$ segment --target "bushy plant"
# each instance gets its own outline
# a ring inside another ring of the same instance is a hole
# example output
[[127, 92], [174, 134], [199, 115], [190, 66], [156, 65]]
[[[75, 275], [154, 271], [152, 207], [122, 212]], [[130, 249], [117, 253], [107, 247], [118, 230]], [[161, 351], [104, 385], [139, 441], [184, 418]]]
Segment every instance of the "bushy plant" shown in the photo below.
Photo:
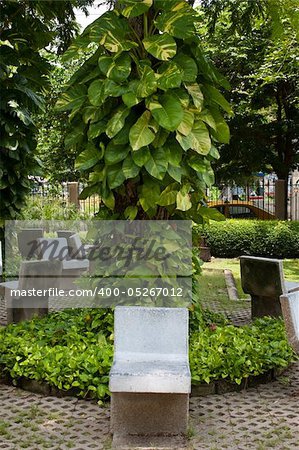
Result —
[[248, 255], [279, 258], [299, 258], [299, 222], [277, 221], [239, 220], [232, 219], [221, 223], [214, 222], [204, 229], [197, 228], [197, 233], [202, 234], [206, 239], [207, 243], [211, 248], [211, 252], [213, 256], [228, 258], [235, 257], [242, 255]]
[[58, 198], [48, 197], [43, 198], [37, 197], [36, 198], [28, 197], [26, 202], [26, 206], [22, 210], [22, 219], [25, 220], [82, 220], [90, 218], [90, 215], [84, 212], [78, 210], [76, 206]]
[[205, 188], [213, 183], [214, 177], [210, 164], [220, 156], [216, 148], [218, 142], [229, 142], [229, 130], [222, 113], [232, 114], [231, 108], [219, 89], [230, 86], [206, 58], [194, 25], [200, 18], [186, 0], [145, 0], [141, 1], [121, 0], [115, 3], [115, 9], [106, 13], [87, 27], [82, 34], [72, 45], [64, 57], [74, 59], [93, 45], [95, 49], [93, 54], [72, 77], [58, 102], [59, 111], [68, 111], [73, 130], [67, 137], [69, 147], [80, 153], [77, 159], [76, 168], [89, 174], [89, 185], [82, 193], [83, 198], [96, 193], [101, 196], [104, 207], [114, 211], [120, 218], [141, 219], [148, 218], [167, 219], [174, 216], [189, 218], [201, 222], [212, 216], [219, 216], [218, 212], [198, 205], [205, 195]]
[[[113, 357], [113, 313], [110, 309], [94, 310], [85, 309], [53, 313], [42, 319], [35, 319], [0, 329], [0, 374], [8, 374], [15, 381], [23, 377], [34, 380], [47, 382], [51, 385], [66, 391], [70, 390], [79, 397], [90, 396], [101, 401], [108, 398], [109, 393], [108, 386], [109, 373]], [[190, 312], [190, 361], [193, 383], [201, 383], [219, 379], [226, 379], [239, 383], [250, 375], [257, 375], [276, 367], [285, 367], [292, 361], [294, 356], [291, 348], [287, 343], [283, 321], [267, 318], [257, 320], [253, 325], [239, 328], [227, 325], [225, 318], [221, 315], [209, 312], [203, 312], [196, 305]]]

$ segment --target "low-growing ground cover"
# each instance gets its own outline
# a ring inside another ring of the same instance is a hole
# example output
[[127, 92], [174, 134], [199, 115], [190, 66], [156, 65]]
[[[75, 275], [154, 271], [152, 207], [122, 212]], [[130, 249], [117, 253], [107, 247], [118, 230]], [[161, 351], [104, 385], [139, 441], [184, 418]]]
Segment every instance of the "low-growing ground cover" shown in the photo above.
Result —
[[[91, 396], [101, 401], [109, 396], [108, 385], [108, 377], [113, 355], [113, 312], [109, 310], [73, 310], [57, 313], [53, 313], [42, 319], [36, 319], [0, 329], [0, 374], [7, 375], [16, 381], [23, 377], [39, 381], [44, 381], [63, 390], [73, 390], [74, 394], [80, 397]], [[256, 321], [252, 326], [236, 327], [228, 324], [222, 315], [209, 312], [202, 312], [199, 307], [194, 307], [190, 312], [190, 361], [193, 383], [201, 383], [219, 379], [226, 379], [239, 383], [248, 376], [261, 374], [272, 368], [285, 367], [292, 361], [294, 355], [286, 340], [283, 321], [267, 318]]]

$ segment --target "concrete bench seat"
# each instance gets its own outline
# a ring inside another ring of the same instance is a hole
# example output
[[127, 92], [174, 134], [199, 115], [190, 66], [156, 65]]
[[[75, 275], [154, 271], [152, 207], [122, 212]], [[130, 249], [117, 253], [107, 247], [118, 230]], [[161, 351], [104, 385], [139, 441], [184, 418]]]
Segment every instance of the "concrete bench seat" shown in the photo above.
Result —
[[130, 436], [146, 436], [149, 440], [156, 436], [176, 436], [182, 434], [186, 434], [188, 422], [189, 396], [191, 389], [191, 377], [188, 358], [188, 310], [183, 308], [116, 307], [115, 312], [115, 342], [114, 359], [110, 374], [109, 388], [111, 392], [111, 426], [113, 434], [114, 448], [121, 448], [120, 437], [130, 446]]
[[113, 368], [110, 373], [111, 382], [110, 383], [110, 390], [114, 392], [118, 392], [169, 393], [190, 393], [190, 372], [188, 363], [175, 360], [159, 359], [161, 360], [151, 359], [147, 361], [136, 361], [132, 360], [124, 361], [119, 361]]
[[251, 301], [252, 319], [265, 316], [280, 317], [282, 314], [280, 300], [280, 296], [292, 292], [299, 290], [299, 283], [295, 281], [285, 281], [283, 273], [283, 260], [258, 257], [246, 256], [240, 256], [241, 279], [243, 291], [251, 296]]
[[291, 293], [289, 293], [280, 297], [280, 301], [287, 334], [288, 339], [290, 344], [293, 348], [295, 352], [299, 355], [299, 290], [298, 290]]
[[299, 290], [299, 283], [291, 281], [287, 281], [285, 280], [284, 282], [286, 289], [288, 293], [294, 292]]

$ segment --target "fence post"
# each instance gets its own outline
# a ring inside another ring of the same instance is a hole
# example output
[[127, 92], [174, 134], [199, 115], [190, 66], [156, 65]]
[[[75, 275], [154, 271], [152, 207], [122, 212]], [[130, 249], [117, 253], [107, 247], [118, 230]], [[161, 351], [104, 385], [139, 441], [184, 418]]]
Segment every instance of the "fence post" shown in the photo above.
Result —
[[73, 203], [76, 207], [79, 207], [79, 191], [78, 182], [68, 182], [67, 185], [69, 199], [69, 203]]
[[275, 183], [275, 215], [277, 219], [286, 220], [287, 218], [287, 207], [286, 203], [287, 195], [286, 189], [287, 191], [287, 186], [285, 180], [281, 179], [277, 179]]

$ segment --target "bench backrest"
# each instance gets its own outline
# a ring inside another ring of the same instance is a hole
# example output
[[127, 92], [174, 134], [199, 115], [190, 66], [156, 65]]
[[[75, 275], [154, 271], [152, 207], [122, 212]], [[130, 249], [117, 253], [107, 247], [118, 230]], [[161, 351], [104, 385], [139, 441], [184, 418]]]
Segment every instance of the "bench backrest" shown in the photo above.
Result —
[[66, 238], [41, 238], [37, 240], [37, 253], [40, 259], [45, 260], [57, 260], [64, 261], [70, 259], [69, 252], [68, 244]]
[[34, 255], [32, 251], [33, 246], [37, 239], [42, 238], [44, 233], [43, 229], [39, 228], [35, 228], [31, 229], [23, 229], [19, 232], [17, 236], [18, 242], [18, 247], [22, 257], [27, 259], [28, 258], [32, 258]]
[[244, 292], [255, 296], [272, 297], [278, 297], [286, 292], [283, 275], [282, 260], [248, 256], [240, 256], [241, 275], [242, 287]]
[[156, 359], [168, 357], [171, 358], [188, 358], [188, 310], [183, 308], [120, 307], [115, 308], [115, 360], [120, 359], [127, 358], [128, 354], [132, 359], [152, 359], [154, 354]]
[[299, 291], [295, 291], [295, 292], [284, 295], [280, 297], [280, 301], [284, 320], [286, 328], [288, 339], [291, 345], [295, 351], [299, 354]]

